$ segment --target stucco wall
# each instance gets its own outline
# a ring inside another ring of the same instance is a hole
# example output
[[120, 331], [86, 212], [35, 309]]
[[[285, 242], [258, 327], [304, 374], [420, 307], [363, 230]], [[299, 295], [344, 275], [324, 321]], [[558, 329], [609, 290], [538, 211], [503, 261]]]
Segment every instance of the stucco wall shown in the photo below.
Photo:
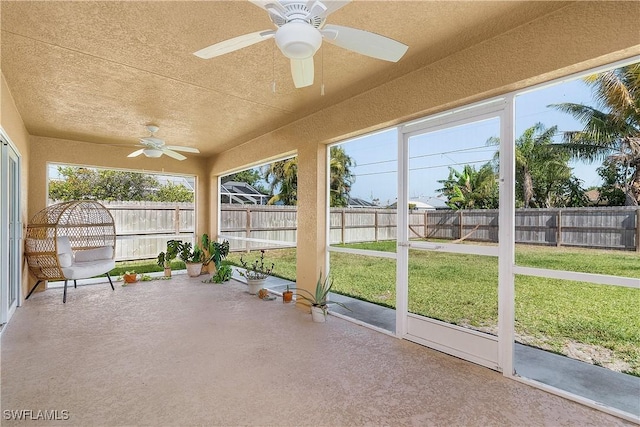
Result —
[[[494, 38], [452, 55], [361, 95], [332, 106], [246, 143], [219, 155], [211, 161], [211, 178], [233, 169], [294, 150], [303, 153], [314, 152], [316, 146], [333, 142], [465, 104], [516, 90], [640, 54], [640, 33], [637, 26], [640, 21], [640, 8], [636, 2], [577, 2], [541, 18]], [[300, 221], [298, 225], [298, 277], [316, 276], [324, 264], [317, 252], [319, 239], [323, 239], [313, 221]], [[324, 182], [320, 183], [315, 177], [321, 170], [319, 162], [301, 161], [298, 168], [298, 193], [304, 195], [319, 191], [324, 193]], [[316, 218], [314, 210], [321, 207], [312, 203], [299, 206], [301, 218]]]
[[[16, 148], [21, 159], [21, 220], [25, 227], [28, 222], [29, 159], [29, 136], [21, 117], [15, 105], [14, 100], [5, 79], [4, 75], [0, 73], [0, 126], [9, 138], [12, 145]], [[22, 269], [22, 293], [24, 294], [28, 281], [28, 271], [26, 263], [23, 256], [23, 249], [21, 246], [19, 257], [23, 260]]]
[[42, 137], [30, 136], [29, 216], [33, 215], [46, 206], [47, 198], [47, 171], [48, 163], [56, 163], [106, 168], [132, 170], [157, 173], [194, 175], [196, 179], [196, 233], [201, 234], [208, 231], [208, 210], [210, 190], [205, 159], [192, 156], [183, 161], [178, 161], [165, 156], [155, 159], [147, 158], [143, 156], [128, 159], [127, 155], [135, 149], [133, 140], [131, 147], [123, 147]]

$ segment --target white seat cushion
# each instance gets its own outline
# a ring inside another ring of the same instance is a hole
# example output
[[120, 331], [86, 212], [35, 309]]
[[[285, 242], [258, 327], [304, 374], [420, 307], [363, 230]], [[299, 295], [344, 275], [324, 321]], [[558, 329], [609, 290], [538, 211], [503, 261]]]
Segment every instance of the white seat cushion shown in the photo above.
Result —
[[73, 262], [73, 255], [69, 239], [67, 236], [59, 236], [56, 240], [56, 246], [58, 258], [58, 262], [61, 267], [70, 267]]
[[68, 267], [62, 268], [63, 273], [66, 279], [74, 280], [94, 277], [106, 273], [115, 268], [115, 260], [111, 259], [100, 260], [81, 262], [75, 262], [72, 266]]
[[84, 250], [80, 250], [76, 251], [75, 256], [75, 262], [84, 262], [98, 260], [109, 259], [113, 258], [113, 249], [110, 245], [97, 248]]

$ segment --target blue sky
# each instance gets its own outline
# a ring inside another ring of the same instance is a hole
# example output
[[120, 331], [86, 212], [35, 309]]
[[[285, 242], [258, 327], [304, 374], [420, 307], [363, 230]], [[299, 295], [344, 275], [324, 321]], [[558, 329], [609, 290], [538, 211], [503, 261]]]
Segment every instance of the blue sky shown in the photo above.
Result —
[[[497, 119], [464, 126], [413, 138], [409, 142], [410, 169], [409, 180], [409, 197], [437, 206], [444, 204], [437, 191], [441, 186], [438, 180], [447, 179], [449, 166], [461, 171], [463, 164], [471, 164], [478, 168], [493, 158], [498, 147], [486, 144], [488, 139], [499, 135], [499, 123]], [[394, 128], [386, 131], [348, 141], [341, 146], [356, 161], [356, 167], [352, 169], [357, 177], [350, 195], [368, 200], [379, 199], [381, 204], [393, 203], [397, 196], [397, 135]], [[591, 89], [579, 79], [520, 95], [516, 100], [516, 136], [539, 121], [547, 127], [557, 125], [560, 131], [581, 129], [582, 125], [569, 115], [546, 106], [550, 104], [567, 102], [593, 104]], [[599, 185], [601, 181], [596, 171], [598, 164], [585, 164], [581, 162], [571, 162], [574, 174], [582, 180], [585, 188], [594, 185]]]

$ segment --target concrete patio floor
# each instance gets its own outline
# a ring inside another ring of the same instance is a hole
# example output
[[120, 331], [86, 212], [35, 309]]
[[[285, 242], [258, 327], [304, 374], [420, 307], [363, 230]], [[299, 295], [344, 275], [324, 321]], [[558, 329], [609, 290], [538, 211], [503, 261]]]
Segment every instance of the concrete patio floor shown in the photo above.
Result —
[[[112, 291], [106, 283], [69, 289], [66, 304], [62, 304], [62, 289], [51, 289], [34, 295], [20, 308], [2, 334], [2, 370], [1, 383], [2, 425], [155, 425], [298, 425], [381, 425], [514, 426], [535, 425], [616, 426], [631, 423], [509, 379], [496, 372], [404, 340], [400, 340], [333, 316], [324, 324], [313, 323], [309, 314], [279, 300], [265, 302], [247, 293], [245, 285], [235, 280], [220, 286], [182, 275], [167, 281], [142, 282]], [[7, 420], [6, 411], [57, 411], [70, 419], [55, 421], [32, 420], [22, 421]]]
[[[632, 415], [640, 419], [640, 377], [625, 374], [536, 348], [516, 343], [514, 361], [516, 371], [519, 376], [537, 381], [607, 405]], [[337, 294], [332, 293], [329, 299], [343, 303], [349, 307], [350, 311], [336, 305], [331, 306], [331, 311], [395, 334], [396, 326], [396, 310], [368, 302]], [[295, 287], [295, 283], [273, 277], [269, 288], [280, 293], [286, 286]]]

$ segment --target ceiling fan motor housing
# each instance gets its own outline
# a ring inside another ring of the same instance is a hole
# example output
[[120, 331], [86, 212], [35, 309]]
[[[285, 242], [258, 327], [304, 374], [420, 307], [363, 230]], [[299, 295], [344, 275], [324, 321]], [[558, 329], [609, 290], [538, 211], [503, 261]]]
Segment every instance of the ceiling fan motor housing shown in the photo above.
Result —
[[162, 150], [158, 149], [151, 148], [147, 148], [143, 150], [143, 154], [147, 157], [152, 158], [157, 158], [161, 157], [163, 153]]
[[319, 48], [322, 42], [322, 36], [318, 29], [308, 23], [301, 21], [293, 21], [285, 24], [276, 31], [275, 38], [275, 42], [285, 56], [291, 59], [305, 59], [313, 56]]

